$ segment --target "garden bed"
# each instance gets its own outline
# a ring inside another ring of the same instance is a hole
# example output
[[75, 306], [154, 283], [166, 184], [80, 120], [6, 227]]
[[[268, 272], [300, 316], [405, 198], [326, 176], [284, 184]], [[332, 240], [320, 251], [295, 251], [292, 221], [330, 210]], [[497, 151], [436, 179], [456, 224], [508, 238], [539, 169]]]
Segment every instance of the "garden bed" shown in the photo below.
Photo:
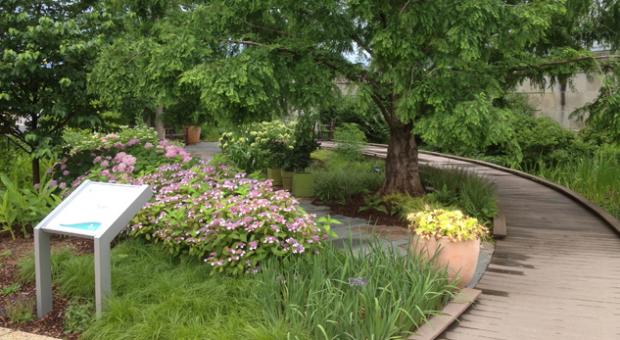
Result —
[[[0, 327], [9, 328], [54, 337], [61, 337], [69, 339], [78, 339], [78, 334], [64, 333], [64, 315], [69, 301], [54, 288], [54, 305], [49, 315], [42, 319], [37, 319], [34, 312], [36, 297], [36, 288], [34, 282], [26, 281], [20, 279], [18, 264], [20, 260], [33, 256], [33, 238], [21, 238], [12, 239], [5, 237], [0, 241], [0, 257], [2, 264], [0, 268], [0, 320]], [[92, 253], [92, 242], [78, 238], [53, 236], [52, 241], [52, 249], [70, 248], [75, 255]], [[8, 314], [11, 313], [6, 309], [16, 306], [16, 301], [22, 301], [24, 307], [22, 312], [23, 322], [12, 321]]]
[[370, 225], [377, 225], [398, 226], [404, 228], [408, 228], [408, 223], [400, 215], [394, 215], [368, 207], [366, 203], [364, 195], [356, 195], [344, 204], [333, 203], [325, 203], [317, 199], [311, 202], [316, 205], [325, 205], [329, 206], [331, 214], [366, 219]]
[[[153, 198], [137, 216], [112, 252], [112, 277], [113, 293], [101, 320], [93, 320], [93, 259], [90, 249], [58, 250], [52, 255], [54, 292], [57, 296], [53, 313], [44, 320], [5, 324], [10, 327], [54, 336], [121, 339], [198, 337], [224, 339], [297, 337], [301, 339], [322, 337], [337, 338], [385, 338], [407, 335], [428, 317], [442, 308], [456, 289], [444, 271], [417, 257], [404, 257], [380, 246], [369, 247], [370, 251], [362, 254], [335, 248], [326, 240], [329, 234], [328, 221], [307, 215], [290, 194], [273, 188], [270, 182], [247, 177], [233, 168], [219, 165], [213, 166], [192, 158], [178, 146], [165, 142], [157, 142], [152, 131], [128, 129], [117, 134], [95, 135], [76, 133], [70, 135], [67, 156], [50, 169], [55, 180], [43, 186], [63, 196], [85, 178], [102, 181], [148, 184], [154, 188]], [[33, 297], [34, 267], [32, 257], [21, 255], [20, 263], [12, 267], [11, 282], [3, 283], [2, 289], [18, 282], [20, 293]], [[28, 305], [24, 311], [34, 318], [34, 305]]]

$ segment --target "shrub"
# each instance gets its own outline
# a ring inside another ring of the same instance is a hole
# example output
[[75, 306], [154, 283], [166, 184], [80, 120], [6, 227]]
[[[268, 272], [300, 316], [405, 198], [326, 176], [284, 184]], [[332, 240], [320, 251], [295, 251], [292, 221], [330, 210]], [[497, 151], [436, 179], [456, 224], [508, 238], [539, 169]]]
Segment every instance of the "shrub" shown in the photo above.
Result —
[[238, 167], [249, 173], [269, 167], [273, 167], [278, 168], [284, 166], [285, 161], [293, 146], [294, 127], [285, 125], [282, 121], [272, 121], [270, 122], [263, 122], [244, 128], [237, 132], [230, 132], [224, 133], [220, 139], [220, 147], [223, 154]]
[[78, 186], [85, 178], [94, 180], [110, 182], [130, 182], [135, 178], [155, 171], [161, 164], [180, 163], [192, 163], [192, 157], [181, 146], [165, 140], [158, 141], [154, 130], [149, 128], [125, 128], [117, 133], [103, 134], [88, 134], [81, 130], [70, 130], [65, 136], [67, 145], [65, 149], [65, 156], [49, 171], [54, 173], [57, 184], [62, 189]]
[[316, 167], [311, 170], [314, 175], [314, 188], [316, 197], [324, 202], [334, 202], [343, 204], [354, 196], [361, 194], [365, 194], [377, 191], [383, 183], [384, 177], [382, 162], [378, 161], [354, 161], [344, 160], [336, 158], [328, 161], [324, 167]]
[[459, 210], [434, 209], [428, 208], [425, 210], [409, 214], [407, 220], [411, 223], [410, 227], [417, 235], [427, 239], [433, 238], [437, 239], [446, 237], [453, 242], [479, 239], [487, 234], [487, 229], [474, 218], [465, 215]]
[[547, 117], [536, 118], [525, 116], [521, 116], [517, 121], [515, 127], [516, 139], [519, 144], [522, 151], [523, 157], [522, 161], [518, 166], [523, 169], [533, 169], [542, 164], [546, 166], [554, 166], [573, 159], [590, 154], [593, 151], [592, 146], [584, 142], [573, 132], [563, 129], [559, 124]]
[[336, 147], [335, 151], [343, 158], [354, 160], [362, 158], [362, 153], [363, 143], [366, 143], [366, 138], [363, 132], [355, 123], [345, 123], [335, 129], [334, 136], [336, 143]]
[[284, 191], [274, 191], [270, 181], [260, 181], [246, 178], [243, 174], [237, 174], [223, 167], [217, 169], [203, 164], [185, 170], [178, 164], [162, 166], [156, 173], [142, 177], [139, 182], [154, 186], [154, 200], [146, 205], [134, 220], [130, 234], [161, 242], [174, 254], [188, 253], [202, 259], [218, 270], [236, 274], [255, 269], [267, 257], [279, 257], [291, 254], [298, 254], [317, 249], [326, 235], [322, 229], [316, 226], [314, 220], [299, 207], [297, 201]]

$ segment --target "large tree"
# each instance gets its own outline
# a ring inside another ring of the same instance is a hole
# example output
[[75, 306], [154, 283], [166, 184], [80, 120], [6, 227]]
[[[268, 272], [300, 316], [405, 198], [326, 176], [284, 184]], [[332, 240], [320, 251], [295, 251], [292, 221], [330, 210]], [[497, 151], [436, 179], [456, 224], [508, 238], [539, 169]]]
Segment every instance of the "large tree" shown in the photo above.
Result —
[[386, 178], [382, 193], [405, 192], [415, 196], [424, 192], [419, 175], [417, 145], [413, 132], [420, 123], [440, 130], [443, 124], [476, 126], [484, 122], [494, 123], [490, 108], [494, 99], [502, 95], [508, 82], [517, 77], [526, 75], [527, 66], [548, 63], [560, 57], [585, 57], [588, 53], [571, 47], [557, 46], [544, 56], [535, 49], [545, 38], [553, 19], [565, 11], [564, 3], [559, 1], [512, 1], [490, 0], [377, 1], [367, 0], [345, 1], [296, 1], [274, 0], [256, 2], [214, 1], [195, 7], [188, 19], [188, 25], [198, 37], [196, 41], [214, 46], [224, 46], [227, 52], [225, 57], [208, 56], [203, 63], [185, 73], [181, 81], [199, 86], [204, 103], [213, 109], [251, 112], [257, 110], [280, 109], [281, 98], [290, 98], [287, 104], [303, 109], [320, 102], [322, 97], [333, 91], [333, 82], [336, 77], [345, 77], [360, 90], [368, 93], [389, 127], [390, 135], [386, 165]]
[[59, 142], [63, 129], [70, 124], [82, 125], [95, 123], [97, 119], [96, 110], [91, 106], [90, 99], [86, 92], [86, 74], [96, 54], [99, 40], [95, 27], [101, 18], [93, 6], [94, 1], [48, 0], [31, 1], [22, 0], [3, 0], [0, 4], [0, 133], [10, 136], [10, 140], [33, 156], [32, 167], [33, 183], [39, 183], [39, 159], [48, 152]]
[[[334, 80], [345, 78], [358, 90], [369, 96], [388, 126], [390, 134], [383, 193], [403, 192], [415, 195], [423, 193], [419, 172], [415, 131], [421, 127], [435, 131], [435, 137], [440, 139], [442, 133], [462, 133], [465, 138], [482, 134], [501, 134], [502, 111], [494, 110], [494, 102], [519, 80], [558, 70], [565, 73], [592, 66], [593, 59], [585, 44], [564, 38], [576, 32], [576, 28], [556, 27], [598, 15], [599, 7], [606, 7], [608, 1], [597, 1], [595, 7], [586, 0], [403, 0], [399, 1], [359, 0], [321, 0], [309, 1], [285, 0], [240, 1], [213, 0], [176, 2], [161, 13], [156, 27], [166, 27], [143, 43], [150, 43], [149, 53], [140, 52], [143, 41], [138, 38], [124, 42], [128, 53], [109, 53], [104, 65], [131, 63], [155, 51], [156, 57], [146, 57], [149, 67], [139, 68], [138, 79], [147, 85], [147, 94], [165, 93], [159, 85], [183, 86], [197, 90], [204, 110], [237, 122], [315, 108], [323, 104], [327, 97], [338, 96]], [[591, 32], [593, 26], [585, 23], [578, 29]], [[595, 40], [584, 35], [584, 41]], [[163, 74], [165, 81], [156, 80]], [[124, 56], [115, 61], [114, 55]], [[112, 88], [111, 94], [121, 91]]]

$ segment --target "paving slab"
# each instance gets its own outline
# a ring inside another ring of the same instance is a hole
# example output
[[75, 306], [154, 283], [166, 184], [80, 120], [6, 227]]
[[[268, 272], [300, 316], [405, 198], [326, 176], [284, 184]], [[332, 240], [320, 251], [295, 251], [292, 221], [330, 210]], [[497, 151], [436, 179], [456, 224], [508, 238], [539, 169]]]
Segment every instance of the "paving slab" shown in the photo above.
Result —
[[0, 329], [0, 340], [59, 340], [59, 339], [51, 337], [36, 334], [19, 331], [10, 330], [10, 332], [3, 334], [2, 334]]

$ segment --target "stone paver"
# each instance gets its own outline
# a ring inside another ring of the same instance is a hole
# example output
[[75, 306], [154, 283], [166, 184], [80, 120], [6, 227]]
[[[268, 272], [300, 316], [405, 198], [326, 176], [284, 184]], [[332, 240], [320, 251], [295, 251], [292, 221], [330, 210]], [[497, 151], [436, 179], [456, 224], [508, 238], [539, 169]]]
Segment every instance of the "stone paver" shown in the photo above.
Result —
[[220, 152], [219, 146], [217, 142], [201, 142], [196, 144], [187, 146], [185, 148], [192, 156], [198, 157], [206, 161], [212, 160], [213, 155]]
[[14, 330], [6, 328], [0, 328], [0, 340], [57, 340], [59, 339], [46, 336], [30, 333], [19, 331]]

